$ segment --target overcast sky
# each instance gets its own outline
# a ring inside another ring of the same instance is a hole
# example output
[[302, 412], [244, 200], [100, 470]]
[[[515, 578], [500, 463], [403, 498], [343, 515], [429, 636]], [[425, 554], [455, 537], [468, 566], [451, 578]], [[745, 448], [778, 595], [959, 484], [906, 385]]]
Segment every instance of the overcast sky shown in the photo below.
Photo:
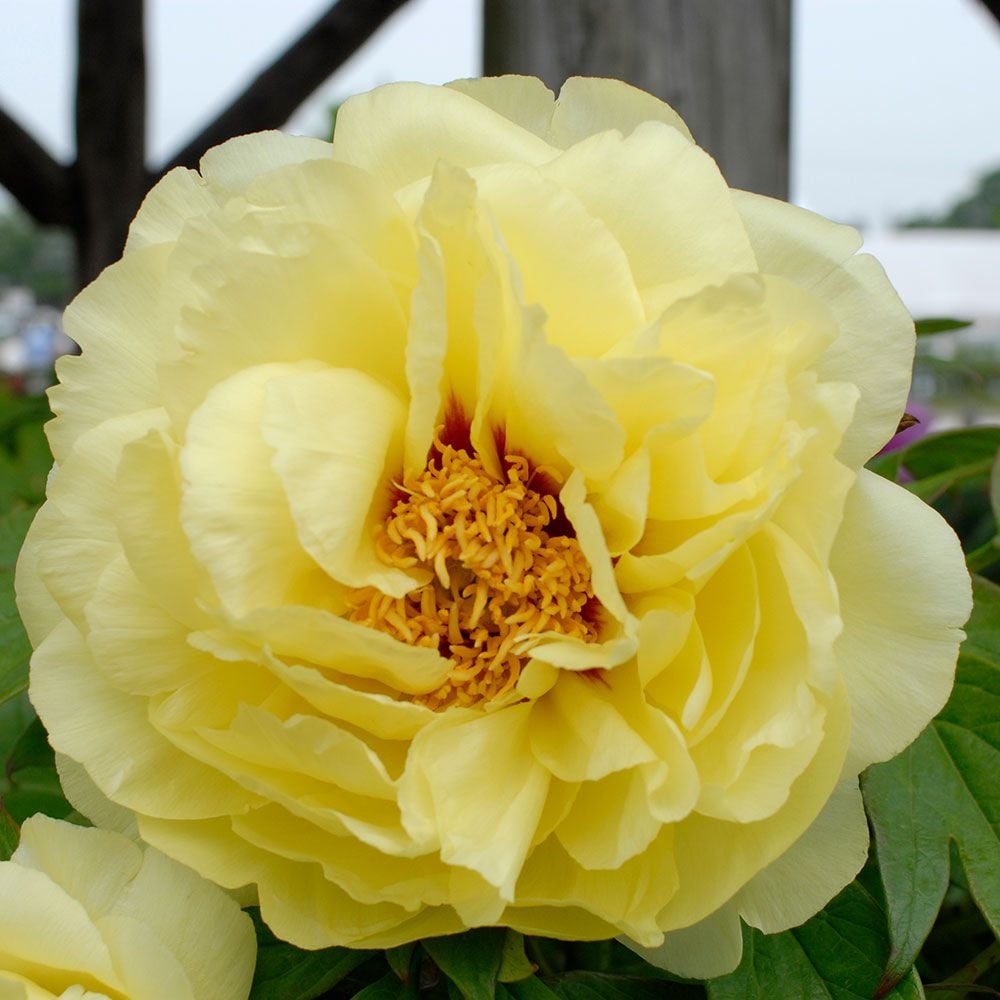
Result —
[[[794, 0], [792, 198], [835, 219], [881, 225], [915, 213], [940, 210], [972, 187], [976, 174], [1000, 165], [1000, 28], [974, 0]], [[308, 25], [329, 0], [147, 0], [151, 160], [159, 160], [190, 135]], [[323, 134], [328, 105], [354, 92], [393, 80], [413, 79], [437, 83], [480, 72], [480, 0], [412, 0], [291, 120], [291, 130]], [[64, 161], [72, 157], [73, 0], [0, 0], [0, 102]]]

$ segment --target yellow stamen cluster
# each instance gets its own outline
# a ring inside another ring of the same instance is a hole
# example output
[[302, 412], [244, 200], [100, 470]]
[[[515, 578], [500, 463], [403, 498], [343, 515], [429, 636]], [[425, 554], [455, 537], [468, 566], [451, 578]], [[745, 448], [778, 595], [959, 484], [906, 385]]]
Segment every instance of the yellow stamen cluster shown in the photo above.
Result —
[[438, 710], [452, 704], [471, 705], [501, 697], [515, 686], [534, 636], [549, 630], [590, 641], [597, 637], [590, 569], [575, 537], [550, 532], [558, 512], [556, 497], [532, 488], [533, 473], [527, 459], [507, 454], [505, 480], [490, 474], [476, 455], [441, 442], [439, 431], [434, 456], [421, 474], [407, 478], [401, 487], [403, 493], [376, 537], [377, 552], [387, 564], [408, 569], [424, 566], [434, 572], [430, 582], [400, 598], [389, 597], [371, 586], [352, 591], [350, 620], [381, 630], [408, 644], [436, 648], [454, 661], [455, 668], [440, 689], [413, 699]]

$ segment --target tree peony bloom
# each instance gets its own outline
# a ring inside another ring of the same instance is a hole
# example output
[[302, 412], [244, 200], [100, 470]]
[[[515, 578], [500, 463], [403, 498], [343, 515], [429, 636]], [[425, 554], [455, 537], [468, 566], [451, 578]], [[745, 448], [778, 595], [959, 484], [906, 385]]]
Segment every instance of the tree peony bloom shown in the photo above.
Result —
[[252, 924], [236, 903], [217, 888], [152, 848], [143, 849], [120, 833], [83, 828], [38, 815], [23, 824], [21, 842], [10, 861], [0, 863], [0, 996], [14, 1000], [95, 1000], [126, 997], [130, 1000], [245, 1000], [249, 993], [257, 949]]
[[20, 602], [35, 648], [30, 693], [58, 751], [75, 763], [77, 795], [131, 809], [144, 839], [225, 887], [256, 885], [264, 920], [299, 946], [380, 947], [486, 924], [578, 940], [623, 935], [675, 971], [708, 976], [739, 961], [741, 917], [768, 932], [798, 924], [854, 877], [869, 843], [856, 775], [909, 743], [946, 699], [971, 597], [958, 542], [933, 510], [860, 466], [892, 436], [905, 402], [915, 335], [907, 313], [854, 231], [788, 205], [730, 189], [670, 107], [617, 81], [571, 79], [557, 101], [536, 79], [496, 78], [438, 87], [393, 84], [345, 102], [331, 144], [269, 133], [229, 141], [156, 185], [133, 224], [125, 254], [67, 310], [66, 325], [84, 354], [61, 360], [49, 436], [59, 465], [18, 567]]

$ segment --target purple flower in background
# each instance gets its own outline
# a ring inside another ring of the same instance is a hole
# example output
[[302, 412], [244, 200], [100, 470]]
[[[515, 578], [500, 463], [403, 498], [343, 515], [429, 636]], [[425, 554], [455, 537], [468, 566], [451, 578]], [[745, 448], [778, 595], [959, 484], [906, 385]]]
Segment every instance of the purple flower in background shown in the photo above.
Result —
[[903, 449], [929, 433], [934, 414], [927, 406], [911, 401], [907, 403], [905, 414], [916, 419], [916, 421], [898, 432], [888, 441], [878, 454], [882, 454]]

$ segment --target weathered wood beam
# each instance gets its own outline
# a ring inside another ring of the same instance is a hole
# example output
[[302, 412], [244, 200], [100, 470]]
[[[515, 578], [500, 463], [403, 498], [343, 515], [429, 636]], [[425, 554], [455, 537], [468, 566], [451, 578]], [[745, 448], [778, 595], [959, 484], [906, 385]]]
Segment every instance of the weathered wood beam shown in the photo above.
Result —
[[234, 136], [265, 129], [280, 127], [305, 100], [341, 66], [407, 0], [340, 0], [322, 15], [280, 56], [253, 80], [243, 92], [205, 128], [174, 154], [155, 172], [159, 175], [176, 166], [196, 167], [199, 159], [207, 149]]
[[71, 169], [59, 163], [41, 144], [0, 107], [0, 182], [32, 217], [40, 224], [70, 226], [73, 221], [73, 209]]
[[716, 158], [731, 185], [782, 197], [787, 195], [789, 134], [790, 0], [498, 0], [484, 0], [484, 61], [486, 74], [525, 73], [541, 77], [555, 91], [569, 75], [611, 76], [627, 81], [669, 102], [683, 116], [698, 142]]
[[74, 170], [75, 194], [81, 218], [77, 228], [80, 285], [87, 283], [121, 254], [130, 222], [148, 188], [148, 175], [145, 166], [145, 95], [144, 0], [78, 0], [78, 54], [76, 104], [77, 159]]

